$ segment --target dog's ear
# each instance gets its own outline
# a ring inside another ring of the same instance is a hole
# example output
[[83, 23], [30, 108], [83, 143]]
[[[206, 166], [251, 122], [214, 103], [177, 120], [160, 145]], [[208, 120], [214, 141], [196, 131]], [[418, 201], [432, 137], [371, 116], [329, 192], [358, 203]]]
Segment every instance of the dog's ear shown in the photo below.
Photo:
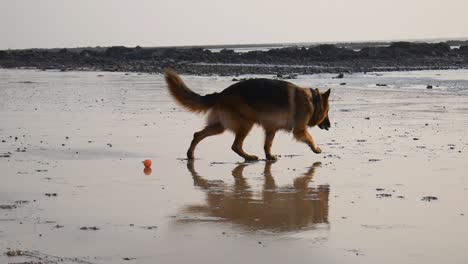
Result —
[[328, 100], [328, 99], [330, 95], [331, 89], [329, 89], [324, 93], [322, 95], [324, 99], [324, 100]]

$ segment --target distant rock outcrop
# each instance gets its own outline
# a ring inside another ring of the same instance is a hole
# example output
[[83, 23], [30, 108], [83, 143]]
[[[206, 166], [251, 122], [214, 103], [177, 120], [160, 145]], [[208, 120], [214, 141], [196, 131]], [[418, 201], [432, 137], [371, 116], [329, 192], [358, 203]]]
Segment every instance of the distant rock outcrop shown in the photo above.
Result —
[[0, 51], [0, 68], [32, 67], [41, 69], [78, 70], [88, 70], [154, 72], [160, 72], [161, 68], [167, 66], [173, 67], [182, 73], [197, 74], [210, 74], [231, 75], [251, 73], [270, 74], [280, 74], [284, 76], [295, 76], [293, 74], [301, 74], [323, 72], [344, 73], [395, 70], [408, 70], [431, 69], [463, 68], [468, 66], [468, 45], [455, 48], [444, 42], [436, 43], [393, 42], [388, 45], [363, 47], [358, 49], [328, 44], [305, 47], [293, 47], [275, 48], [265, 51], [254, 50], [247, 52], [236, 52], [231, 49], [223, 49], [217, 53], [204, 48], [143, 48], [139, 46], [133, 48], [117, 46], [107, 48], [55, 49], [46, 50], [42, 49], [14, 50], [8, 50]]

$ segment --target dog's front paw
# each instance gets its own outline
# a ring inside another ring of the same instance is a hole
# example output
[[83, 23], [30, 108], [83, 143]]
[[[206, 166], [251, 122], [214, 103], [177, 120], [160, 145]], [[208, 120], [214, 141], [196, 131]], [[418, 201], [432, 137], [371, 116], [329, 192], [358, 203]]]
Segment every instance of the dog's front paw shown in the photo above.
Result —
[[257, 161], [258, 159], [258, 157], [254, 155], [248, 155], [250, 156], [246, 156], [245, 159], [247, 161]]
[[312, 147], [312, 151], [317, 154], [320, 154], [322, 152], [321, 148], [317, 147], [313, 148]]
[[272, 161], [276, 161], [277, 160], [277, 156], [275, 155], [270, 155], [272, 154], [266, 156], [266, 160]]

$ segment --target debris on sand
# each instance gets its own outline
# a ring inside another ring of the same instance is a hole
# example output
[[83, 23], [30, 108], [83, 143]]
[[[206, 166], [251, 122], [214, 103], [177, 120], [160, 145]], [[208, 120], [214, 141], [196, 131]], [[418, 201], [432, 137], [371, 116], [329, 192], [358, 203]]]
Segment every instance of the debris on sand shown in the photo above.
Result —
[[298, 157], [302, 155], [294, 154], [287, 154], [285, 155], [278, 155], [278, 157], [284, 157], [289, 158]]
[[26, 148], [24, 146], [21, 150], [21, 148], [18, 148], [14, 151], [19, 152], [26, 152]]
[[392, 197], [392, 194], [383, 193], [380, 193], [376, 194], [376, 197], [379, 198], [385, 198]]
[[141, 228], [143, 228], [149, 230], [157, 229], [159, 227], [157, 226], [145, 226]]
[[11, 157], [11, 152], [6, 152], [8, 153], [2, 153], [0, 154], [0, 158], [7, 158]]
[[51, 197], [55, 197], [59, 195], [56, 193], [45, 193], [46, 196]]
[[6, 254], [7, 256], [12, 257], [23, 256], [35, 259], [38, 261], [34, 261], [14, 262], [17, 264], [40, 264], [63, 263], [69, 263], [90, 264], [94, 264], [84, 259], [73, 257], [68, 258], [68, 257], [57, 256], [46, 254], [36, 251], [29, 251], [15, 250], [7, 249], [9, 250]]
[[8, 210], [15, 209], [18, 207], [15, 205], [0, 205], [0, 209], [6, 209]]
[[23, 255], [23, 252], [20, 250], [10, 250], [5, 254], [10, 257], [21, 256]]
[[341, 159], [341, 157], [337, 155], [331, 154], [327, 154], [329, 155], [324, 155], [323, 157], [324, 159], [329, 158], [334, 158]]
[[425, 201], [429, 202], [433, 201], [438, 200], [438, 198], [434, 196], [426, 196], [422, 198], [421, 201]]
[[100, 229], [95, 226], [92, 227], [81, 227], [80, 230], [91, 230], [96, 231]]

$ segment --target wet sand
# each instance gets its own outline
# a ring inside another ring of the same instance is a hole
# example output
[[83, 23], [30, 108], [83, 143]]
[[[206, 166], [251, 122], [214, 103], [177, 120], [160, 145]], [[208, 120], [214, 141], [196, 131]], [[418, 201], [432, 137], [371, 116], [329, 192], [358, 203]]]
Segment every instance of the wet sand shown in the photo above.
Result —
[[[310, 130], [324, 153], [317, 155], [285, 133], [277, 134], [272, 152], [281, 156], [277, 162], [244, 163], [230, 148], [233, 138], [229, 133], [206, 139], [196, 148], [196, 161], [188, 162], [184, 156], [194, 132], [202, 128], [204, 117], [189, 113], [177, 106], [170, 98], [161, 75], [88, 72], [46, 72], [0, 69], [0, 263], [255, 263], [465, 263], [468, 258], [468, 162], [468, 70], [345, 75], [342, 80], [328, 74], [301, 76], [292, 82], [322, 88], [332, 88], [330, 117], [332, 124], [330, 132], [314, 128]], [[231, 77], [209, 77], [183, 76], [187, 84], [200, 94], [218, 91], [232, 84]], [[263, 156], [263, 132], [256, 127], [246, 140], [245, 148], [248, 153]], [[145, 158], [153, 161], [151, 172], [145, 171], [141, 163]]]

